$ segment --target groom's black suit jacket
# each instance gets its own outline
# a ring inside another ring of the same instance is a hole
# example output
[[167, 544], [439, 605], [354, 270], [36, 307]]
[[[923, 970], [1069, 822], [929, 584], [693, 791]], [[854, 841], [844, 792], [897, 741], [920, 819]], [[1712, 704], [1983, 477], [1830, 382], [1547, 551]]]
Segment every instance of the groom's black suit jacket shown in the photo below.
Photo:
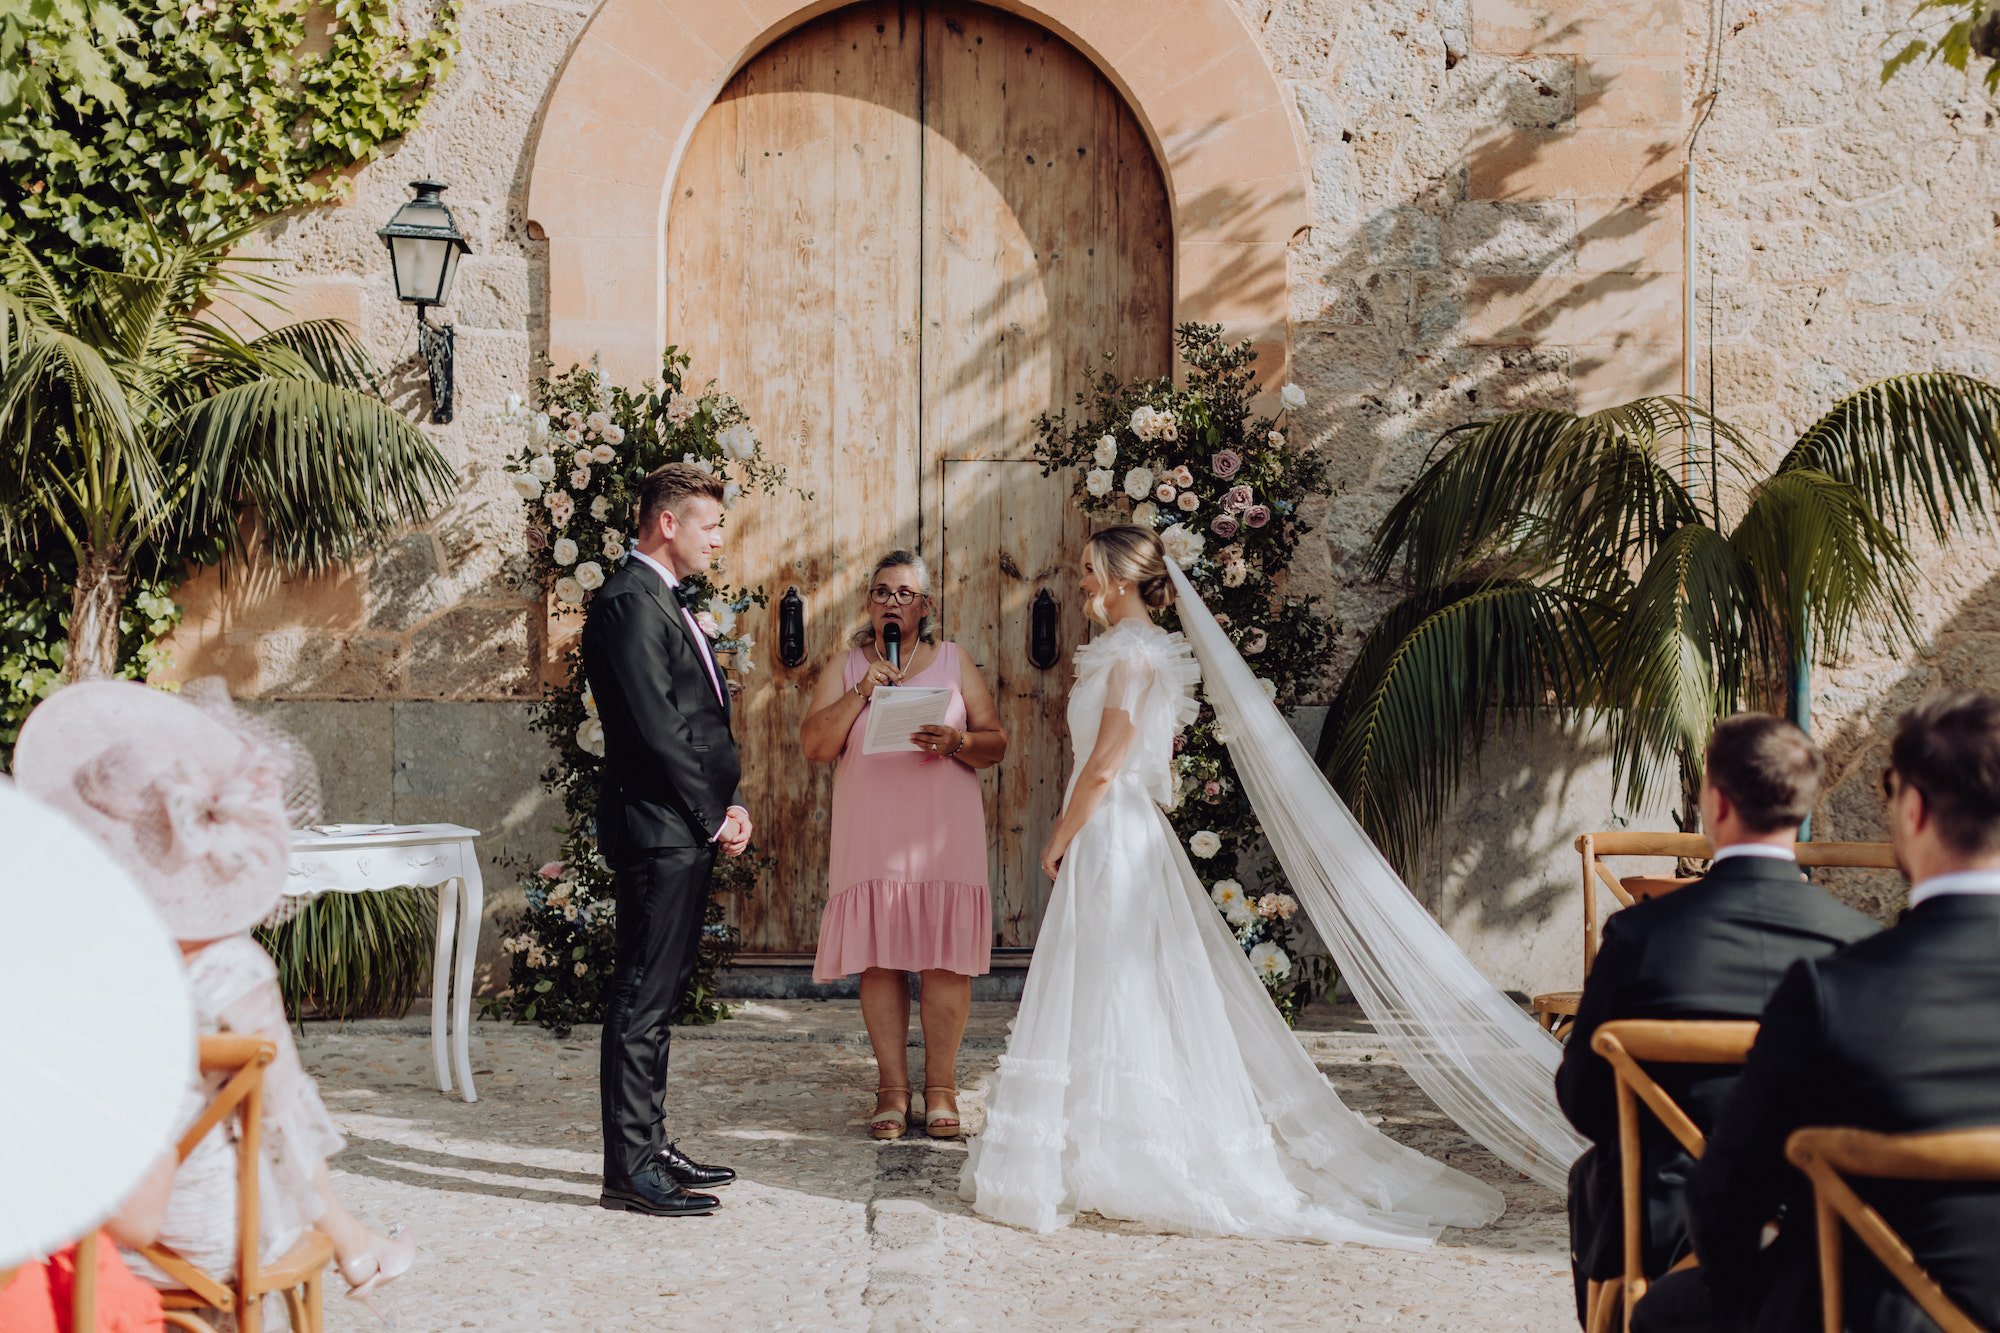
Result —
[[[1721, 1329], [1816, 1330], [1820, 1327], [1810, 1187], [1783, 1158], [1784, 1142], [1797, 1127], [1830, 1124], [1899, 1134], [2000, 1125], [2000, 896], [1944, 895], [1915, 906], [1896, 927], [1824, 959], [1794, 965], [1769, 1004], [1749, 1064], [1698, 1165], [1688, 1195], [1690, 1225]], [[1944, 1290], [1983, 1327], [2000, 1329], [2000, 1187], [1858, 1180], [1855, 1189], [1879, 1210]], [[1850, 1236], [1846, 1255], [1847, 1327], [1857, 1333], [1910, 1333], [1936, 1328]], [[1778, 1242], [1759, 1252], [1759, 1230], [1783, 1203], [1785, 1219]]]
[[[1617, 1275], [1622, 1264], [1615, 1082], [1609, 1064], [1589, 1045], [1599, 1025], [1617, 1019], [1756, 1020], [1788, 968], [1800, 958], [1818, 958], [1879, 930], [1877, 923], [1809, 883], [1792, 860], [1734, 855], [1717, 862], [1702, 880], [1609, 915], [1556, 1079], [1558, 1101], [1575, 1127], [1595, 1145], [1571, 1171], [1572, 1242], [1583, 1277], [1602, 1278]], [[1642, 1113], [1644, 1260], [1648, 1275], [1656, 1277], [1677, 1260], [1687, 1244], [1682, 1200], [1693, 1162], [1652, 1116]], [[1706, 1134], [1741, 1073], [1740, 1067], [1659, 1065], [1648, 1071]]]
[[703, 646], [697, 644], [673, 592], [655, 569], [631, 558], [596, 593], [587, 612], [582, 639], [584, 666], [604, 730], [605, 750], [602, 787], [597, 808], [597, 839], [600, 852], [614, 871], [656, 849], [704, 846], [714, 838], [737, 795], [741, 767], [731, 732], [727, 694], [718, 700]]

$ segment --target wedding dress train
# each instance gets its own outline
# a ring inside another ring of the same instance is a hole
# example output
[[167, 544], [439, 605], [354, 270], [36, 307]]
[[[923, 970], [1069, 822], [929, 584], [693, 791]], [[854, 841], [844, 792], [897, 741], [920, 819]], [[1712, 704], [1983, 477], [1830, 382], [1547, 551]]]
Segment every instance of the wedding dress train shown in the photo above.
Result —
[[1060, 865], [1008, 1047], [991, 1091], [985, 1131], [971, 1142], [960, 1191], [980, 1214], [1041, 1232], [1055, 1229], [1081, 1210], [1184, 1233], [1423, 1247], [1445, 1226], [1483, 1226], [1503, 1210], [1498, 1191], [1389, 1139], [1348, 1109], [1282, 1021], [1230, 931], [1221, 922], [1161, 806], [1172, 799], [1172, 740], [1195, 716], [1194, 690], [1202, 671], [1182, 636], [1130, 621], [1078, 650], [1068, 718], [1078, 762], [1090, 754], [1106, 707], [1126, 709], [1137, 735], [1121, 771]]

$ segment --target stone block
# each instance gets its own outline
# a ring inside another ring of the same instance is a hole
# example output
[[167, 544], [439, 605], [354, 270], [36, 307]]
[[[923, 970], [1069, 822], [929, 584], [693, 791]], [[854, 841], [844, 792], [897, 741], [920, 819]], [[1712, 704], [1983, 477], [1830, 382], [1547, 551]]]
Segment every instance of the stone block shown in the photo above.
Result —
[[1851, 274], [1845, 285], [1846, 295], [1855, 302], [1868, 305], [1927, 305], [1943, 295], [1959, 277], [1955, 270], [1927, 255], [1909, 255], [1889, 263]]
[[1363, 224], [1371, 262], [1383, 268], [1434, 268], [1439, 262], [1440, 220], [1434, 213], [1408, 205], [1399, 205], [1373, 213]]
[[1578, 207], [1569, 201], [1530, 201], [1508, 202], [1468, 201], [1454, 206], [1445, 222], [1442, 240], [1444, 264], [1471, 274], [1508, 274], [1526, 276], [1574, 271]]
[[1579, 273], [1644, 272], [1680, 274], [1684, 268], [1684, 199], [1677, 195], [1665, 198], [1612, 200], [1592, 199], [1577, 201], [1578, 236], [1575, 267]]
[[257, 693], [267, 697], [367, 699], [394, 698], [404, 694], [408, 648], [402, 637], [379, 634], [346, 635], [322, 629], [292, 629], [262, 634], [255, 639]]
[[1671, 131], [1622, 129], [1577, 129], [1482, 136], [1467, 153], [1468, 191], [1472, 199], [1563, 199], [1589, 197], [1651, 197], [1678, 192], [1681, 161], [1677, 138]]
[[412, 633], [409, 671], [410, 691], [419, 697], [484, 699], [531, 696], [537, 692], [535, 618], [527, 605], [460, 604], [418, 628]]
[[1545, 54], [1556, 53], [1681, 56], [1684, 42], [1680, 0], [1470, 0], [1472, 37], [1476, 48], [1498, 54]]
[[287, 731], [315, 757], [321, 791], [321, 819], [325, 822], [381, 823], [395, 821], [393, 792], [395, 715], [396, 704], [388, 701], [243, 701], [244, 709]]
[[374, 628], [390, 631], [406, 631], [449, 605], [448, 590], [441, 586], [437, 544], [427, 532], [409, 533], [380, 549], [367, 564], [367, 623]]
[[1681, 345], [1677, 342], [1619, 342], [1578, 345], [1572, 348], [1571, 383], [1574, 411], [1581, 413], [1594, 412], [1648, 395], [1675, 394], [1682, 391]]
[[1478, 277], [1468, 284], [1465, 329], [1466, 341], [1477, 343], [1613, 344], [1678, 341], [1681, 312], [1680, 283], [1677, 276], [1615, 273], [1584, 276], [1553, 276], [1544, 278]]
[[1682, 72], [1679, 62], [1665, 58], [1633, 59], [1596, 53], [1579, 59], [1576, 65], [1575, 120], [1578, 127], [1599, 128], [1682, 125], [1686, 118], [1682, 89]]

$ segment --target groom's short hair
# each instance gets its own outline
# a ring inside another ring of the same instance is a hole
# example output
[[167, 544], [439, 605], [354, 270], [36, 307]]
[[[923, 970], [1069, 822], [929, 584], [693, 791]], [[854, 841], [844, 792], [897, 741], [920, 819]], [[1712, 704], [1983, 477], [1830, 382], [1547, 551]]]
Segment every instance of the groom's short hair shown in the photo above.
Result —
[[1762, 834], [1797, 828], [1811, 812], [1825, 770], [1822, 757], [1802, 730], [1784, 719], [1761, 713], [1742, 713], [1716, 724], [1706, 754], [1706, 776], [1711, 785], [1730, 800], [1747, 826]]
[[660, 466], [647, 475], [640, 487], [639, 529], [642, 533], [651, 529], [662, 512], [671, 511], [679, 515], [686, 500], [705, 496], [721, 503], [725, 497], [724, 482], [719, 476], [687, 462], [674, 462]]

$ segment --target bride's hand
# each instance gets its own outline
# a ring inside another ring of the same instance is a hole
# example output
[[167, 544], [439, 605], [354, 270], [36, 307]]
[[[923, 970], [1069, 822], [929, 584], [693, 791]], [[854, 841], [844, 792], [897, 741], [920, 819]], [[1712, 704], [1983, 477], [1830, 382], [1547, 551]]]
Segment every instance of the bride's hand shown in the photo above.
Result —
[[1040, 859], [1041, 868], [1052, 881], [1057, 878], [1060, 865], [1067, 853], [1068, 839], [1058, 834], [1053, 834], [1042, 851]]

